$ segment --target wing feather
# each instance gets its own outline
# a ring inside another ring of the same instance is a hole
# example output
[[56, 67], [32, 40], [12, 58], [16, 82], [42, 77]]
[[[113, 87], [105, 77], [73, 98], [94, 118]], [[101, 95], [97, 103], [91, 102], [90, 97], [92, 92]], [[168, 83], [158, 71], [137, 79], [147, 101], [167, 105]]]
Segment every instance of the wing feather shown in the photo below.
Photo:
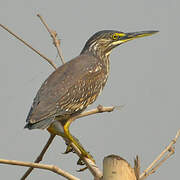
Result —
[[76, 113], [77, 111], [81, 111], [94, 101], [99, 93], [102, 89], [102, 83], [105, 83], [107, 77], [106, 76], [105, 72], [102, 71], [102, 64], [99, 63], [99, 59], [89, 56], [85, 55], [81, 55], [65, 64], [60, 67], [49, 76], [42, 85], [34, 99], [33, 104], [31, 108], [26, 121], [32, 124], [54, 116], [61, 115], [63, 116], [69, 114]]

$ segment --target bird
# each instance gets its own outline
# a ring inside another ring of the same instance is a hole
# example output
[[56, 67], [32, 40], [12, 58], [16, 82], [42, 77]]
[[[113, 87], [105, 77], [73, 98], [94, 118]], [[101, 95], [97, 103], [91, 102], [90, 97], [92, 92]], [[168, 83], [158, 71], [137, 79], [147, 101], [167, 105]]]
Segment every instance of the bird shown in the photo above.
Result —
[[94, 161], [93, 157], [83, 147], [78, 140], [70, 133], [69, 128], [72, 122], [72, 118], [78, 115], [84, 111], [88, 106], [94, 102], [102, 91], [107, 81], [109, 73], [110, 65], [109, 58], [110, 54], [114, 48], [128, 41], [143, 37], [153, 35], [159, 31], [144, 31], [125, 33], [120, 31], [112, 30], [103, 30], [96, 33], [89, 38], [86, 43], [80, 54], [76, 57], [64, 64], [59, 67], [53, 72], [49, 76], [43, 83], [37, 93], [34, 99], [28, 115], [26, 121], [25, 128], [32, 129], [45, 129], [52, 134], [58, 135], [63, 137], [67, 144], [74, 143], [84, 157], [86, 157]]

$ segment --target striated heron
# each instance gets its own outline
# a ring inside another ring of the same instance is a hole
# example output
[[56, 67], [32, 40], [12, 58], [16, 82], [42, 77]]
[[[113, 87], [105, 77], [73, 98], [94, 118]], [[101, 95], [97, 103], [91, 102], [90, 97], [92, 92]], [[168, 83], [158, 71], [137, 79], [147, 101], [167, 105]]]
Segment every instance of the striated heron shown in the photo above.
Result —
[[116, 47], [128, 41], [145, 36], [149, 36], [159, 31], [145, 31], [129, 33], [124, 33], [119, 31], [109, 30], [104, 30], [96, 33], [87, 41], [80, 55], [63, 65], [53, 72], [45, 81], [40, 88], [34, 100], [26, 121], [28, 121], [24, 128], [33, 129], [47, 129], [51, 133], [62, 136], [67, 144], [74, 143], [82, 153], [82, 156], [85, 156], [93, 160], [92, 156], [87, 152], [86, 152], [82, 146], [76, 138], [70, 134], [69, 129], [71, 122], [72, 117], [76, 116], [86, 109], [88, 105], [92, 104], [96, 99], [102, 90], [107, 80], [109, 72], [109, 56], [112, 50]]

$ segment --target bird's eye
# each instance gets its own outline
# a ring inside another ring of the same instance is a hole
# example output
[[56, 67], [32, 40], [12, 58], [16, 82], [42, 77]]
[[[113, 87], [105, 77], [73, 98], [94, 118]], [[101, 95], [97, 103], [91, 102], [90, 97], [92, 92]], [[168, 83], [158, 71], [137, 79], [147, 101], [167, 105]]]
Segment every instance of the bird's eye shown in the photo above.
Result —
[[113, 40], [117, 40], [119, 36], [116, 32], [115, 34], [112, 35]]

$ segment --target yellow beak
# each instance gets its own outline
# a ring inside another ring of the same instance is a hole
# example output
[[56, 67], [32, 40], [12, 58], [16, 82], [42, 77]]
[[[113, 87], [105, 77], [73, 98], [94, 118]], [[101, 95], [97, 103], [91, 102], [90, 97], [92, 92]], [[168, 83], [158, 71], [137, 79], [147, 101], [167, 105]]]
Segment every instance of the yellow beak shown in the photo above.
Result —
[[131, 40], [147, 36], [150, 36], [160, 31], [139, 31], [141, 32], [137, 32], [123, 33], [115, 33], [114, 35], [114, 39], [116, 39], [116, 41], [114, 41], [113, 40], [112, 45], [117, 46]]
[[124, 36], [120, 36], [122, 37], [119, 39], [120, 44], [121, 44], [128, 41], [138, 38], [145, 37], [146, 36], [150, 36], [160, 31], [141, 31], [139, 32], [134, 32], [128, 33], [124, 33]]

